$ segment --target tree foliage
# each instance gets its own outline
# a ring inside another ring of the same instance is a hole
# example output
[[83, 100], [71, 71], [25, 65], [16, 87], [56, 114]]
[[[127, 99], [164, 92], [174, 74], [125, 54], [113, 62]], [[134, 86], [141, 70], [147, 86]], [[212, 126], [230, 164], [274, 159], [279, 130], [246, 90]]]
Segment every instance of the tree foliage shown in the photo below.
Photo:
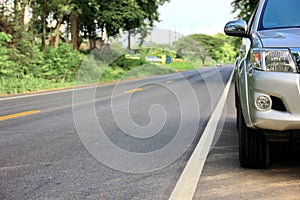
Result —
[[189, 36], [181, 38], [180, 39], [174, 42], [174, 48], [176, 49], [176, 53], [181, 56], [193, 62], [197, 62], [195, 61], [199, 58], [201, 58], [203, 66], [204, 64], [205, 66], [205, 60], [208, 56], [208, 54], [204, 47], [198, 42], [199, 41], [194, 40], [192, 36]]
[[153, 27], [155, 21], [159, 21], [158, 7], [169, 0], [114, 0], [110, 1], [106, 0], [27, 0], [0, 0], [0, 93], [7, 90], [5, 86], [17, 88], [12, 91], [21, 91], [29, 85], [34, 85], [29, 83], [37, 83], [42, 82], [46, 84], [52, 83], [73, 82], [84, 55], [80, 53], [79, 48], [84, 43], [86, 50], [90, 50], [96, 47], [101, 51], [103, 47], [107, 48], [105, 42], [108, 38], [117, 34], [122, 30], [139, 29], [146, 33], [149, 28]]
[[211, 58], [216, 61], [225, 62], [230, 62], [234, 56], [235, 54], [231, 41], [229, 37], [223, 34], [219, 33], [220, 34], [212, 35], [214, 36], [203, 34], [194, 34], [190, 36], [192, 38], [200, 44], [206, 51]]
[[[233, 13], [237, 13], [237, 17], [238, 19], [242, 19], [248, 21], [249, 21], [250, 18], [256, 7], [259, 2], [259, 0], [233, 0], [231, 4], [233, 8]], [[229, 38], [234, 49], [237, 53], [241, 43], [241, 39], [235, 38]]]
[[220, 33], [213, 36], [204, 34], [193, 34], [182, 38], [174, 42], [175, 48], [178, 54], [187, 58], [192, 61], [200, 58], [205, 66], [205, 61], [208, 57], [212, 58], [216, 62], [221, 62], [225, 63], [234, 61], [236, 56], [236, 52], [234, 48], [234, 44], [235, 40], [223, 34]]
[[243, 19], [247, 21], [249, 20], [259, 1], [260, 0], [234, 0], [231, 4], [233, 7], [233, 12], [238, 12], [238, 18]]
[[[90, 39], [90, 48], [94, 48], [97, 40], [103, 41], [111, 36], [118, 34], [120, 30], [128, 30], [147, 27], [153, 27], [155, 21], [159, 21], [158, 7], [170, 0], [115, 0], [111, 1], [103, 0], [54, 0], [50, 1], [42, 0], [13, 0], [1, 0], [0, 13], [0, 30], [13, 36], [12, 42], [22, 39], [16, 33], [24, 32], [26, 11], [30, 11], [32, 15], [29, 25], [35, 33], [36, 36], [39, 35], [42, 41], [41, 48], [44, 51], [47, 39], [50, 46], [58, 47], [60, 39], [68, 40], [70, 35], [74, 49], [78, 49], [83, 39]], [[61, 32], [63, 26], [65, 33]]]

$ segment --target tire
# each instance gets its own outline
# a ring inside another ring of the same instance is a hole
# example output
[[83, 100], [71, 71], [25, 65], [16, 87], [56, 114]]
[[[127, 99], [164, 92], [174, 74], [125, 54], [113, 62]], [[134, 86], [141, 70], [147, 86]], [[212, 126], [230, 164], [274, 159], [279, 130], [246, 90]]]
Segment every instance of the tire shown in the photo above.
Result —
[[239, 146], [239, 159], [241, 166], [241, 167], [248, 168], [259, 168], [261, 169], [268, 168], [269, 164], [269, 145], [265, 135], [262, 131], [251, 129], [246, 126], [243, 115], [241, 110], [241, 106], [239, 104], [238, 109], [238, 118]]
[[237, 118], [236, 116], [236, 129], [239, 130], [239, 126], [240, 122], [239, 123], [240, 118], [239, 107], [240, 107], [238, 95], [237, 90], [236, 84], [235, 86], [235, 100], [236, 114]]

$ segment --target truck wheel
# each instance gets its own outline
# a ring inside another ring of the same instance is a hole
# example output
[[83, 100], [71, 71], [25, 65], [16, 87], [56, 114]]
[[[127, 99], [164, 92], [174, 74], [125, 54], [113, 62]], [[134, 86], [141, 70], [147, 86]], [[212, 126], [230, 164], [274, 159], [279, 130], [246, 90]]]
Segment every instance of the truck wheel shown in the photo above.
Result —
[[238, 113], [239, 120], [238, 118], [239, 136], [239, 158], [241, 166], [247, 168], [267, 168], [269, 165], [269, 145], [265, 135], [262, 131], [251, 129], [246, 126], [243, 115], [241, 110], [241, 106], [239, 104], [238, 110], [239, 115]]
[[236, 129], [239, 130], [239, 124], [240, 122], [239, 123], [240, 118], [239, 115], [240, 117], [239, 108], [240, 105], [237, 91], [237, 87], [235, 85], [235, 100], [236, 114], [237, 118], [236, 116]]

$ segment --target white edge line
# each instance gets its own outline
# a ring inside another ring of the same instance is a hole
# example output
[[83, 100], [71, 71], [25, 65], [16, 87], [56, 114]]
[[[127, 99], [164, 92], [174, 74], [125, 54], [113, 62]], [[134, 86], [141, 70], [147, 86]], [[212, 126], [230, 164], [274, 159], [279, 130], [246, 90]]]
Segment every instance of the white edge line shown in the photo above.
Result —
[[203, 133], [199, 142], [198, 143], [186, 165], [177, 183], [170, 196], [169, 200], [192, 200], [199, 180], [203, 169], [204, 164], [211, 147], [218, 123], [223, 111], [227, 99], [234, 72], [234, 68], [229, 79], [227, 83], [223, 93], [214, 111], [211, 116]]

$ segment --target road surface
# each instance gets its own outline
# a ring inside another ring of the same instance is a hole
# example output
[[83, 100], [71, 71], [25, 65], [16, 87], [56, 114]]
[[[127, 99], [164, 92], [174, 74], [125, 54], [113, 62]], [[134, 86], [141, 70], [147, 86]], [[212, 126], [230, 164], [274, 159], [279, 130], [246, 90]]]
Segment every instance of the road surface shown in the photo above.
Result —
[[[218, 68], [209, 68], [192, 71], [104, 85], [92, 86], [66, 90], [16, 96], [0, 97], [0, 199], [169, 199], [173, 192], [191, 156], [203, 133], [232, 73], [232, 66]], [[193, 199], [298, 199], [300, 195], [300, 172], [299, 151], [291, 146], [281, 147], [279, 151], [289, 152], [289, 158], [277, 152], [273, 157], [270, 169], [264, 170], [253, 170], [240, 168], [238, 161], [237, 133], [235, 126], [234, 91], [231, 83], [227, 101], [214, 134], [213, 144], [217, 142], [208, 156], [193, 195]], [[103, 132], [101, 141], [99, 137], [98, 132]], [[179, 135], [180, 142], [174, 142]], [[162, 151], [168, 148], [172, 150]]]

